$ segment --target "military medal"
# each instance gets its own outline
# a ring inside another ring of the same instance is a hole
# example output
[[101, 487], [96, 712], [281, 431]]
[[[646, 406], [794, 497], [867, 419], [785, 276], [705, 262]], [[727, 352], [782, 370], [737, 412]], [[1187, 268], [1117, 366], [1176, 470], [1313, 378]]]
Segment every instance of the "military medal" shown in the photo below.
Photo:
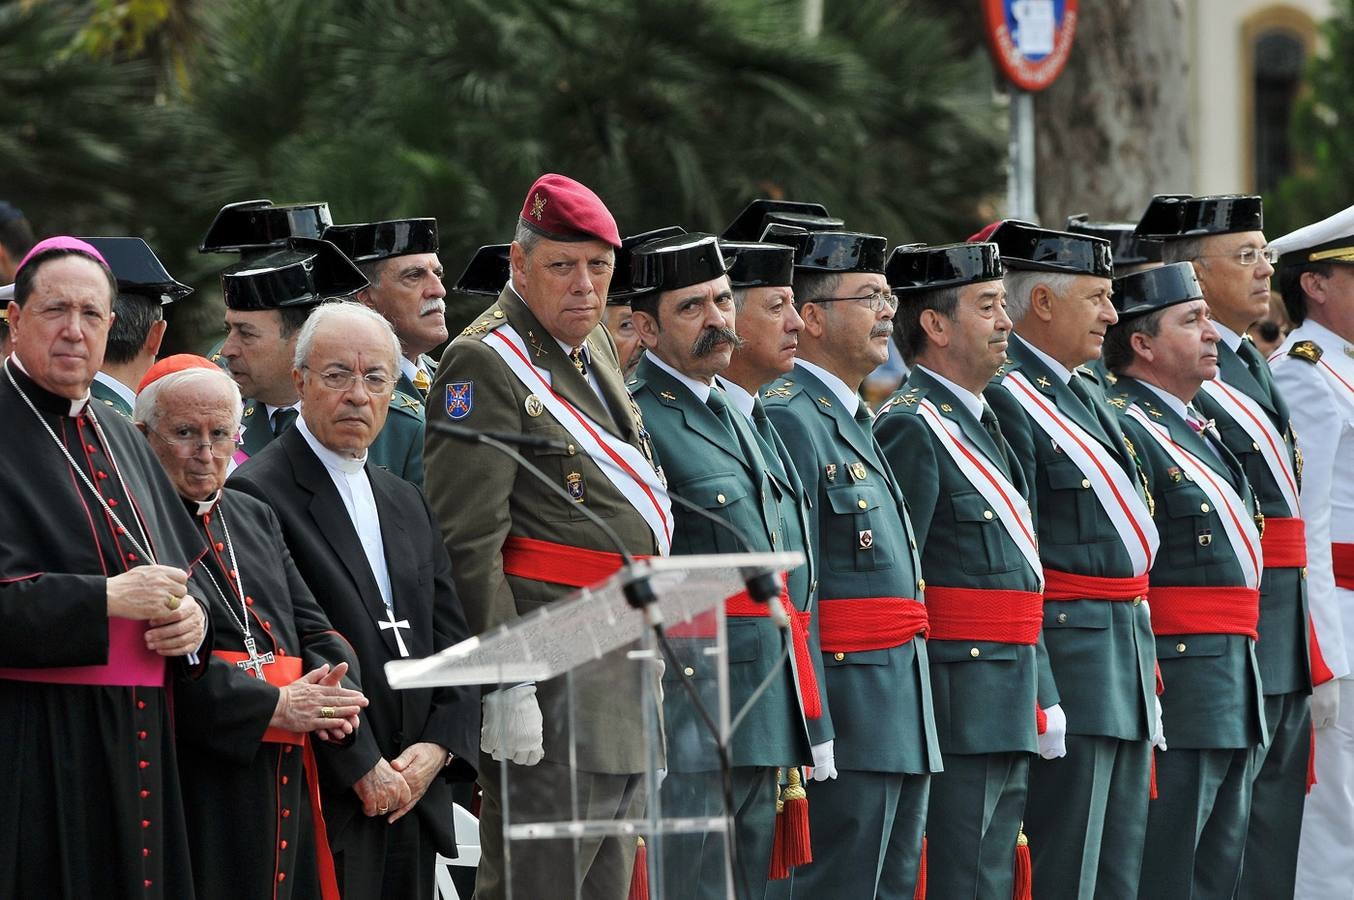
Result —
[[1211, 530], [1206, 530], [1198, 533], [1197, 538], [1198, 544], [1203, 547], [1211, 546], [1212, 536]]
[[544, 411], [544, 406], [540, 398], [534, 394], [530, 394], [525, 398], [524, 405], [525, 410], [528, 416], [535, 418], [540, 416]]
[[942, 403], [940, 407], [941, 410], [946, 413], [949, 413], [953, 411], [953, 409], [951, 405], [947, 403]]
[[862, 462], [857, 461], [851, 464], [849, 470], [854, 481], [861, 481], [865, 479], [867, 475], [866, 468]]
[[873, 536], [872, 529], [866, 529], [858, 532], [858, 547], [862, 550], [868, 550], [872, 548], [873, 544]]
[[575, 502], [580, 503], [584, 502], [585, 496], [585, 487], [582, 473], [577, 472], [569, 472], [565, 479], [566, 489], [569, 495]]
[[836, 483], [838, 466], [834, 463], [827, 463], [824, 468], [824, 475], [826, 480], [830, 483]]

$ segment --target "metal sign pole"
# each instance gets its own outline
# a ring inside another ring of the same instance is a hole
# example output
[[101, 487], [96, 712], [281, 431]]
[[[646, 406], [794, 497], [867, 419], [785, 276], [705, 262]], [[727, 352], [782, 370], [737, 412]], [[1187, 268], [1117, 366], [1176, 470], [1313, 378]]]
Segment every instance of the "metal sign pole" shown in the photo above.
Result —
[[1010, 119], [1008, 153], [1008, 185], [1007, 208], [1009, 217], [1036, 222], [1034, 110], [1033, 96], [1030, 92], [1012, 88], [1010, 95]]

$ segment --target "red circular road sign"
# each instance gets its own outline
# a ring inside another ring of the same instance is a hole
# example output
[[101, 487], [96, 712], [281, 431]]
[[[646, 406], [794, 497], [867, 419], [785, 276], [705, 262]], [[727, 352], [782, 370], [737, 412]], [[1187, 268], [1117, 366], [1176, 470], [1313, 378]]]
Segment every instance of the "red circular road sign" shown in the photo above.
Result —
[[986, 29], [989, 45], [998, 68], [1015, 86], [1027, 91], [1040, 91], [1052, 84], [1064, 68], [1071, 48], [1077, 19], [1077, 0], [983, 0]]

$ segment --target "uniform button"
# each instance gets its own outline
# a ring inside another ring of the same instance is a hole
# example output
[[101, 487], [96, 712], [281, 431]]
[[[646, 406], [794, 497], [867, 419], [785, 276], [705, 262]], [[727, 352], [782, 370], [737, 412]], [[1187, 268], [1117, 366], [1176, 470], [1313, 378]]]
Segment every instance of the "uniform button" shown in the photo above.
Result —
[[845, 659], [845, 653], [841, 652], [837, 652], [833, 654], [836, 661], [841, 661]]
[[288, 846], [288, 841], [284, 839], [280, 841], [280, 847], [282, 850], [286, 850]]
[[279, 872], [277, 878], [278, 881], [281, 882], [285, 881], [286, 876], [285, 872]]
[[1210, 512], [1211, 508], [1209, 504], [1205, 502], [1200, 504], [1201, 512], [1206, 513]]
[[250, 606], [254, 605], [254, 599], [250, 596], [246, 596], [245, 600], [246, 606]]
[[571, 443], [567, 445], [566, 451], [569, 456], [577, 455], [577, 447]]
[[983, 514], [984, 520], [992, 520], [994, 513], [990, 510], [984, 510]]
[[130, 552], [126, 554], [127, 561], [131, 562], [135, 562], [137, 559], [136, 554]]
[[215, 545], [215, 550], [218, 552], [222, 552], [224, 549], [224, 543], [218, 541]]
[[236, 569], [232, 569], [227, 572], [227, 576], [231, 579], [234, 580], [238, 579], [238, 575]]
[[284, 753], [291, 754], [293, 749], [292, 745], [286, 745], [284, 748]]
[[290, 808], [284, 808], [282, 811], [282, 818], [289, 818], [291, 813]]
[[726, 497], [724, 493], [720, 493], [716, 495], [716, 501], [721, 504], [726, 503]]
[[139, 795], [141, 799], [147, 799], [150, 795], [150, 791], [146, 789], [139, 790]]
[[136, 705], [139, 710], [145, 709], [146, 705], [145, 700], [138, 700]]
[[147, 760], [142, 760], [138, 762], [139, 768], [143, 770], [149, 768], [150, 764]]
[[683, 669], [684, 675], [688, 677], [694, 676], [695, 672], [693, 667], [688, 666]]
[[114, 498], [106, 498], [107, 503], [111, 507], [115, 507], [118, 505], [118, 501]]
[[150, 820], [142, 820], [141, 825], [144, 830], [150, 828], [151, 824]]
[[116, 535], [122, 536], [126, 534], [126, 529], [122, 526], [118, 526], [116, 529]]
[[1178, 653], [1182, 653], [1186, 651], [1187, 647], [1185, 643], [1181, 642], [1176, 645], [1175, 649]]
[[142, 730], [138, 732], [138, 739], [144, 741], [147, 737], [147, 731]]
[[143, 858], [149, 857], [150, 853], [150, 852], [149, 848], [143, 848]]
[[106, 473], [102, 471], [96, 471], [96, 479], [101, 480], [105, 479], [108, 477]]
[[1138, 606], [1142, 603], [1144, 598], [1141, 596], [1137, 596], [1133, 598], [1132, 603], [1134, 606]]
[[284, 774], [281, 778], [281, 783], [284, 785], [288, 784], [290, 778]]
[[980, 649], [978, 647], [974, 647], [970, 649], [970, 655], [972, 658], [976, 658], [980, 657], [981, 653]]
[[1081, 488], [1086, 489], [1090, 487], [1090, 480], [1083, 478], [1081, 482]]
[[91, 453], [97, 452], [97, 447], [92, 443], [86, 445], [86, 450]]
[[917, 588], [919, 592], [925, 591], [926, 583], [924, 579], [919, 579], [917, 583]]
[[1304, 579], [1307, 577], [1307, 567], [1303, 566], [1300, 571], [1300, 577]]
[[148, 879], [143, 880], [144, 888], [149, 889], [152, 885], [152, 880]]
[[909, 541], [910, 548], [914, 550], [918, 547], [914, 538], [910, 538]]
[[285, 656], [285, 652], [284, 648], [278, 647], [276, 651], [277, 657], [281, 657]]
[[1068, 621], [1068, 617], [1066, 613], [1059, 613], [1056, 618], [1057, 622], [1060, 624], [1064, 624]]
[[866, 499], [860, 498], [857, 503], [858, 507], [862, 509], [866, 509], [868, 505]]
[[1258, 443], [1254, 442], [1252, 444], [1252, 450], [1255, 451], [1259, 451], [1260, 449]]
[[264, 630], [271, 630], [271, 622], [266, 620], [263, 624]]

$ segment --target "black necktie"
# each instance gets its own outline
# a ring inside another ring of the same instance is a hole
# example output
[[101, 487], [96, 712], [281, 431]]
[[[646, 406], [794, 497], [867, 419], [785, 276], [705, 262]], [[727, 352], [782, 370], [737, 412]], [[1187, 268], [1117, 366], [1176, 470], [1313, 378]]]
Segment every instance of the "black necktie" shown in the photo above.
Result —
[[271, 418], [271, 424], [274, 436], [280, 436], [295, 423], [298, 416], [298, 411], [294, 408], [282, 408], [274, 411]]

